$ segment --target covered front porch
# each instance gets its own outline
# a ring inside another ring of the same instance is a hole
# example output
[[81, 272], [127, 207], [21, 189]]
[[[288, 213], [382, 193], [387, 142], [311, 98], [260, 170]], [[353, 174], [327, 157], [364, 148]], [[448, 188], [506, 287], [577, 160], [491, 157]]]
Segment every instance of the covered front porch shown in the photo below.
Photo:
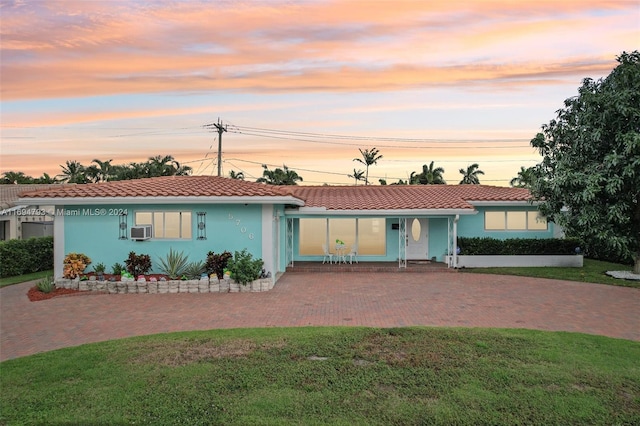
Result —
[[[367, 214], [363, 212], [337, 215], [321, 215], [288, 215], [285, 219], [285, 258], [287, 271], [303, 270], [329, 272], [368, 272], [405, 270], [418, 272], [456, 268], [457, 214], [427, 214], [398, 216], [384, 216], [378, 212]], [[337, 245], [338, 241], [343, 250], [358, 252], [354, 258], [359, 262], [338, 263], [330, 264], [327, 253], [332, 254], [334, 262], [341, 257]]]

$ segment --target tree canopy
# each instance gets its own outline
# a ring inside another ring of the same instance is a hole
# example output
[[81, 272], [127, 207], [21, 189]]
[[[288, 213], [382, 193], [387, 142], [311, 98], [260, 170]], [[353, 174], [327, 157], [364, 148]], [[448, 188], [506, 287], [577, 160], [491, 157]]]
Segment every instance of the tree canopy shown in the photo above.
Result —
[[480, 184], [479, 175], [484, 175], [484, 171], [480, 170], [478, 164], [474, 163], [466, 168], [466, 170], [462, 168], [458, 170], [463, 176], [463, 177], [459, 184]]
[[532, 194], [539, 201], [542, 214], [563, 227], [567, 235], [579, 237], [585, 242], [591, 253], [601, 257], [610, 257], [614, 254], [622, 259], [635, 259], [634, 272], [640, 274], [640, 51], [629, 53], [623, 52], [617, 59], [619, 63], [606, 78], [595, 81], [589, 78], [584, 79], [577, 96], [565, 100], [563, 108], [557, 111], [556, 118], [542, 126], [542, 131], [531, 141], [531, 145], [538, 149], [543, 159], [535, 168], [535, 179], [532, 186]]
[[303, 181], [303, 178], [294, 171], [289, 169], [286, 165], [283, 165], [283, 168], [277, 168], [273, 170], [268, 169], [267, 165], [262, 165], [263, 169], [263, 176], [255, 181], [274, 185], [297, 185], [297, 181]]
[[523, 188], [531, 188], [534, 178], [535, 171], [533, 167], [526, 168], [521, 165], [520, 171], [518, 171], [517, 176], [510, 180], [510, 186], [514, 187]]
[[377, 164], [377, 161], [383, 158], [383, 155], [379, 154], [379, 150], [375, 147], [370, 150], [367, 149], [363, 150], [359, 148], [362, 158], [354, 158], [353, 161], [357, 161], [366, 166], [364, 182], [365, 180], [365, 185], [369, 185], [369, 179], [368, 181], [369, 171], [369, 166], [372, 165]]
[[443, 177], [445, 170], [441, 167], [434, 167], [434, 161], [432, 161], [428, 167], [425, 163], [422, 167], [422, 172], [420, 173], [412, 172], [409, 179], [409, 184], [414, 185], [419, 184], [423, 185], [430, 184], [447, 184]]

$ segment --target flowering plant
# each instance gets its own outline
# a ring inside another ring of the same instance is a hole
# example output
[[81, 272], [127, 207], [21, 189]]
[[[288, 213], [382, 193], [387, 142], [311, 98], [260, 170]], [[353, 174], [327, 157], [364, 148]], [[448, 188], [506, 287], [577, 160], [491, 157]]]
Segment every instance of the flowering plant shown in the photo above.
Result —
[[91, 262], [91, 259], [87, 256], [81, 253], [69, 253], [65, 258], [63, 262], [64, 267], [63, 270], [63, 274], [64, 278], [72, 279], [78, 277], [86, 268]]

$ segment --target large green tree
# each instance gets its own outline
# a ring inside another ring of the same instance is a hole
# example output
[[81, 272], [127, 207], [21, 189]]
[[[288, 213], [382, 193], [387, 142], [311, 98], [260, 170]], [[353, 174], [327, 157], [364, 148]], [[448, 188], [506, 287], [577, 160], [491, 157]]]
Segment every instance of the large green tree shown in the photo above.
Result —
[[568, 235], [580, 237], [586, 243], [589, 250], [599, 256], [616, 256], [635, 260], [634, 272], [640, 274], [640, 51], [625, 52], [617, 58], [619, 63], [606, 78], [595, 81], [588, 78], [584, 80], [577, 96], [565, 100], [564, 107], [557, 112], [557, 117], [546, 124], [531, 142], [532, 146], [538, 149], [544, 160], [535, 167], [536, 178], [532, 187], [533, 196], [540, 201], [540, 210], [548, 218], [562, 226]]

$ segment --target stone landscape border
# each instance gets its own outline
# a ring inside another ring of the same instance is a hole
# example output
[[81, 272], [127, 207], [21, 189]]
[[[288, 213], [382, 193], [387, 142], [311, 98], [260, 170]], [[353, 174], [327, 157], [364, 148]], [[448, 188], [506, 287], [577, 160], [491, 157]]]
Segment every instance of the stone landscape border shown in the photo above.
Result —
[[197, 280], [137, 281], [116, 281], [83, 280], [75, 279], [55, 279], [56, 288], [64, 288], [85, 291], [92, 291], [113, 294], [160, 294], [193, 293], [262, 292], [271, 290], [275, 283], [271, 278], [256, 280], [245, 285], [230, 279], [221, 279], [223, 280], [205, 278]]
[[[463, 268], [507, 267], [583, 267], [583, 255], [457, 255], [457, 268]], [[449, 255], [444, 261], [450, 262]]]

